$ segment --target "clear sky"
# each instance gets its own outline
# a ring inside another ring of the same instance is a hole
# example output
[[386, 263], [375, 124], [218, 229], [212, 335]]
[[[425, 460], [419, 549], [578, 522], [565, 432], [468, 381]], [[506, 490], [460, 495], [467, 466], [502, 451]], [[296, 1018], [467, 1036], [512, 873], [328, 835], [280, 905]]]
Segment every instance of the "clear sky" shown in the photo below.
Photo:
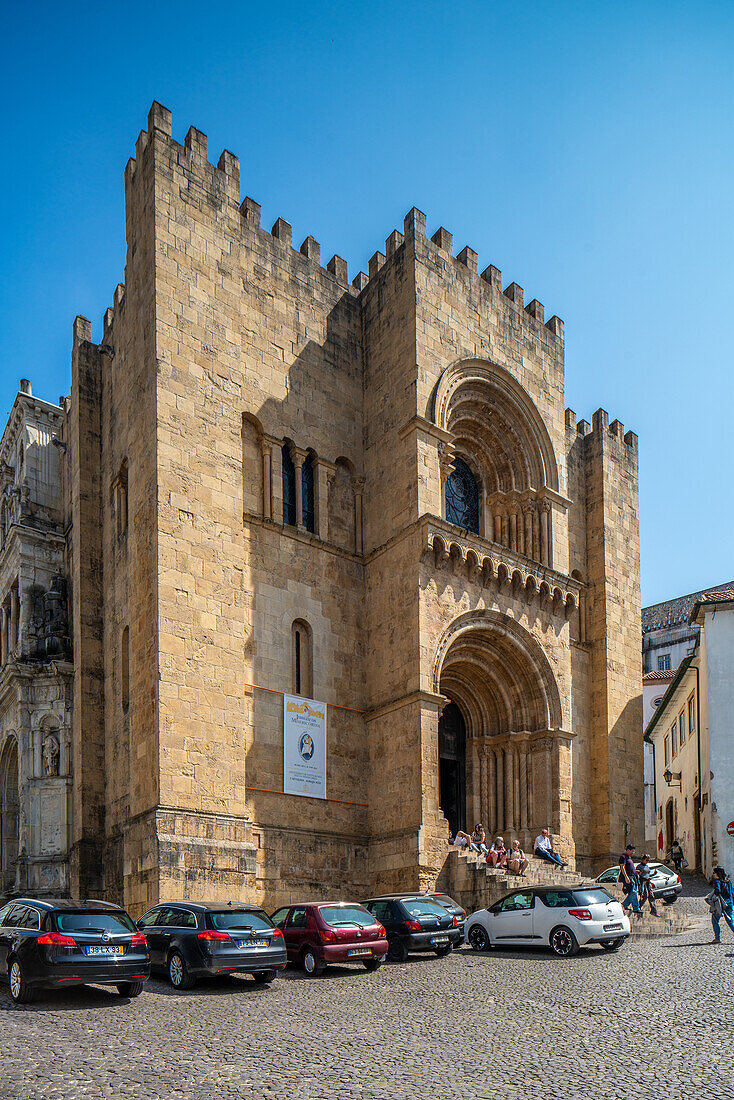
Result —
[[265, 227], [281, 216], [292, 224], [295, 245], [310, 233], [321, 243], [324, 261], [336, 252], [348, 260], [350, 280], [414, 204], [427, 213], [429, 234], [442, 224], [453, 233], [456, 252], [467, 243], [479, 253], [479, 270], [491, 262], [566, 324], [566, 404], [587, 420], [600, 405], [640, 436], [640, 512], [643, 604], [734, 578], [732, 339], [730, 331], [734, 294], [734, 6], [732, 2], [468, 0], [452, 3], [237, 3], [15, 4], [2, 0], [0, 14], [5, 150], [0, 186], [3, 247], [0, 251], [0, 416], [8, 414], [21, 376], [31, 378], [35, 392], [54, 401], [68, 391], [71, 326], [77, 312], [92, 319], [94, 340], [125, 265], [123, 170], [153, 98], [173, 110], [173, 134], [181, 142], [191, 123], [208, 134], [210, 160], [226, 147], [241, 158], [242, 192], [261, 202]]

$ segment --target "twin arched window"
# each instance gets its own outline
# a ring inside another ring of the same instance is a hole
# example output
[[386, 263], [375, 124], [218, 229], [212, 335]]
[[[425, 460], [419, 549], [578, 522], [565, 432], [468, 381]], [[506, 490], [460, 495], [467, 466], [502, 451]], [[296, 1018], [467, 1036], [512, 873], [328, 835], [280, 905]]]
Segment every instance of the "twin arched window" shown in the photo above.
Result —
[[447, 479], [445, 489], [445, 505], [446, 519], [451, 523], [477, 534], [479, 533], [479, 491], [476, 479], [466, 463], [461, 458], [456, 457], [453, 462], [453, 468]]
[[[299, 490], [297, 485], [296, 470], [291, 453], [290, 447], [287, 443], [282, 446], [283, 519], [284, 526], [297, 526], [297, 504], [296, 495]], [[308, 454], [301, 467], [301, 518], [302, 526], [311, 533], [315, 532], [314, 462], [312, 454]]]

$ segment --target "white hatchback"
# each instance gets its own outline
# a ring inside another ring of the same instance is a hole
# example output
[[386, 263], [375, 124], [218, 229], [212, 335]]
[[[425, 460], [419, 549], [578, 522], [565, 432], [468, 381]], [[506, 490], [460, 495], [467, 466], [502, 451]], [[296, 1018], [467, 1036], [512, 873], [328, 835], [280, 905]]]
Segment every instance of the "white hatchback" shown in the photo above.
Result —
[[465, 924], [465, 940], [475, 951], [484, 951], [493, 947], [525, 945], [549, 946], [556, 955], [566, 957], [574, 956], [582, 945], [596, 943], [607, 951], [616, 951], [630, 934], [630, 923], [619, 902], [601, 887], [531, 887], [511, 892], [489, 908], [477, 911], [468, 917]]

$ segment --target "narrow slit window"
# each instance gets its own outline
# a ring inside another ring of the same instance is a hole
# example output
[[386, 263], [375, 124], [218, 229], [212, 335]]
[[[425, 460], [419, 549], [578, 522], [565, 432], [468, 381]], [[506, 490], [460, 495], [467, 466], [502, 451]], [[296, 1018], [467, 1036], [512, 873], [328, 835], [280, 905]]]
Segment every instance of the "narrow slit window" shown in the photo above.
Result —
[[295, 468], [288, 445], [284, 444], [282, 450], [282, 475], [283, 497], [283, 525], [296, 526], [296, 485]]
[[313, 691], [312, 662], [312, 633], [309, 624], [303, 620], [295, 620], [292, 625], [292, 690], [294, 694], [300, 695], [311, 696]]

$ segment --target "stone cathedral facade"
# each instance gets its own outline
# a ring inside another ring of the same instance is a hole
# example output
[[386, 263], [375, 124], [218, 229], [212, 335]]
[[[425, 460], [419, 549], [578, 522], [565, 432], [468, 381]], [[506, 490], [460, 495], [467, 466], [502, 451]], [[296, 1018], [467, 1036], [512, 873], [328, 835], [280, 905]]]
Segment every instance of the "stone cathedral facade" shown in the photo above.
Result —
[[[305, 894], [363, 897], [370, 891], [433, 886], [445, 861], [448, 830], [483, 824], [525, 845], [547, 824], [557, 846], [583, 870], [610, 861], [628, 830], [642, 837], [641, 663], [636, 436], [600, 409], [588, 424], [564, 408], [564, 327], [490, 265], [480, 276], [472, 248], [455, 253], [445, 228], [427, 237], [424, 214], [414, 208], [352, 282], [339, 255], [322, 267], [319, 243], [309, 236], [297, 250], [285, 219], [263, 229], [257, 202], [240, 196], [239, 161], [227, 151], [211, 164], [205, 134], [191, 127], [182, 145], [172, 139], [170, 112], [155, 103], [125, 173], [127, 264], [97, 345], [83, 316], [74, 325], [71, 395], [62, 402], [59, 431], [66, 587], [72, 638], [69, 876], [73, 894], [105, 893], [138, 912], [161, 897], [252, 898], [273, 906]], [[326, 799], [283, 794], [283, 692], [321, 700], [329, 709]]]

